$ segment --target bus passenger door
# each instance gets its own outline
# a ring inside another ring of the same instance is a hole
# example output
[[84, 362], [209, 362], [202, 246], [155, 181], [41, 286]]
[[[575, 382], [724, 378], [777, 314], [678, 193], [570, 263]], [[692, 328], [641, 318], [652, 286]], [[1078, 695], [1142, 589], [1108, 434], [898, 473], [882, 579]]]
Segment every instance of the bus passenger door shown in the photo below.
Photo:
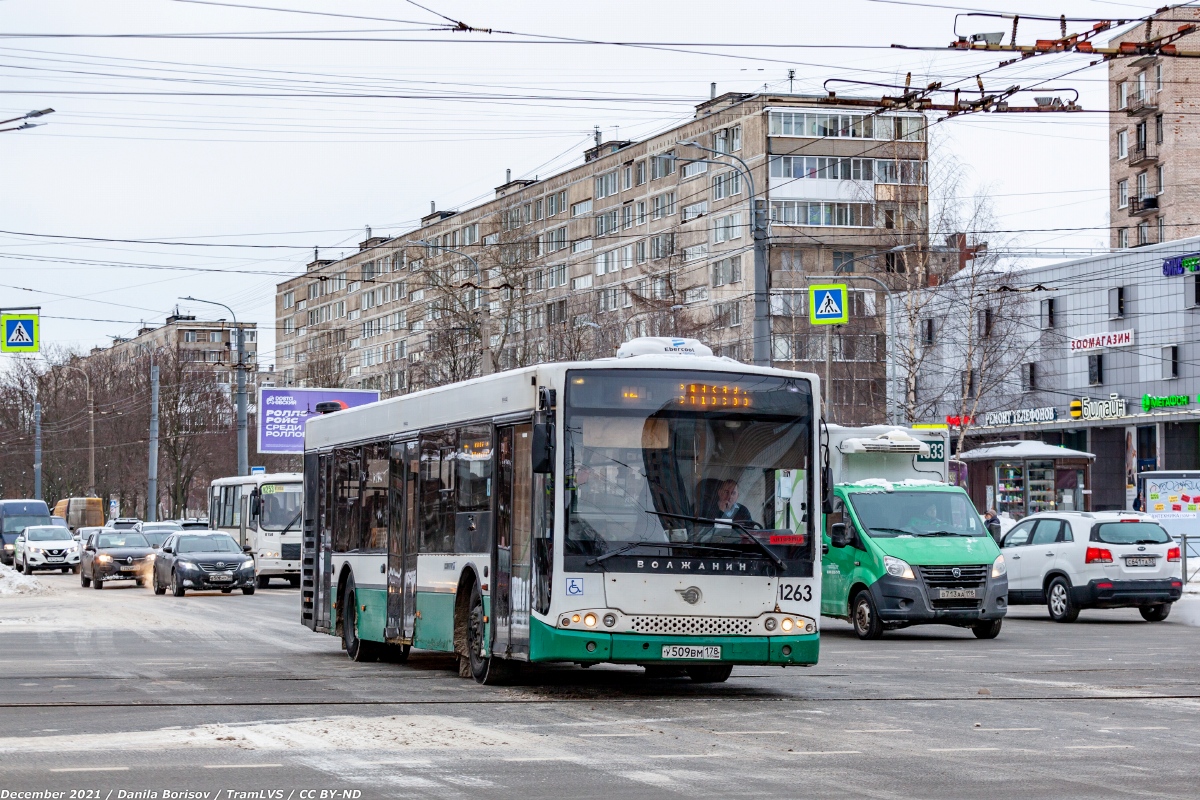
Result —
[[412, 519], [412, 503], [416, 474], [410, 474], [410, 465], [415, 459], [416, 447], [414, 441], [392, 444], [390, 458], [389, 528], [387, 551], [387, 618], [384, 638], [389, 640], [398, 638], [411, 641], [413, 624], [416, 556]]
[[531, 506], [532, 496], [531, 449], [532, 437], [530, 424], [497, 428], [496, 485], [497, 489], [495, 546], [493, 551], [492, 612], [494, 636], [493, 651], [509, 657], [527, 657], [529, 648]]

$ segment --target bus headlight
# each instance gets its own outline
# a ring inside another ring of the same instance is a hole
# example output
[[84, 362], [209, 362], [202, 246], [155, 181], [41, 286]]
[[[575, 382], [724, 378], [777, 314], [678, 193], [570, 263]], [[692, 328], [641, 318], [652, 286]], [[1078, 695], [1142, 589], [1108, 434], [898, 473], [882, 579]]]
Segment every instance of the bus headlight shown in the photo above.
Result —
[[991, 571], [991, 578], [997, 578], [1006, 575], [1007, 569], [1005, 559], [1003, 555], [999, 555], [993, 564]]
[[780, 622], [780, 627], [783, 632], [790, 632], [794, 626], [794, 621], [790, 618], [785, 618]]
[[616, 623], [616, 616], [611, 613], [606, 613], [603, 618], [603, 624], [607, 627], [612, 628]]
[[777, 626], [777, 622], [775, 618], [769, 616], [764, 622], [764, 628], [769, 632], [774, 631]]
[[583, 621], [586, 627], [595, 627], [597, 623], [597, 619], [594, 613], [589, 613], [584, 616]]
[[884, 555], [884, 565], [888, 574], [902, 579], [915, 580], [915, 575], [910, 565], [901, 559]]

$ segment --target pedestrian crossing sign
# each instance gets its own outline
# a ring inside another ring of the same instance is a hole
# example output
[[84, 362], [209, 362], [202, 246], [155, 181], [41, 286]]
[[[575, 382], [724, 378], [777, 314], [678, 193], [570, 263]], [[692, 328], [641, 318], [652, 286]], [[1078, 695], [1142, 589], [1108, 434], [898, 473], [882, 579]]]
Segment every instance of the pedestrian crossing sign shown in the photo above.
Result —
[[808, 303], [810, 323], [814, 325], [836, 325], [848, 323], [849, 313], [847, 298], [847, 287], [843, 284], [831, 284], [829, 285], [816, 285], [808, 287]]
[[3, 327], [3, 340], [0, 344], [0, 352], [39, 352], [39, 316], [35, 314], [6, 314], [0, 317]]

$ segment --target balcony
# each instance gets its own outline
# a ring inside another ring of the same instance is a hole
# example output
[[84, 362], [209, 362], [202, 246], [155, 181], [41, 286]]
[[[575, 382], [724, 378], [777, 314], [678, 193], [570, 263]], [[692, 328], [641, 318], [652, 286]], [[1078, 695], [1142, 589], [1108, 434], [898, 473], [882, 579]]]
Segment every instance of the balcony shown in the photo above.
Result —
[[1137, 216], [1143, 216], [1157, 212], [1159, 208], [1158, 197], [1154, 196], [1147, 196], [1145, 197], [1136, 197], [1130, 198], [1128, 212], [1130, 217]]
[[1129, 166], [1136, 166], [1140, 164], [1157, 161], [1158, 157], [1157, 148], [1157, 143], [1148, 140], [1144, 142], [1135, 142], [1128, 152], [1128, 162]]
[[1128, 115], [1133, 116], [1142, 116], [1155, 113], [1158, 109], [1158, 98], [1156, 92], [1147, 92], [1145, 93], [1134, 93], [1129, 96], [1125, 109]]

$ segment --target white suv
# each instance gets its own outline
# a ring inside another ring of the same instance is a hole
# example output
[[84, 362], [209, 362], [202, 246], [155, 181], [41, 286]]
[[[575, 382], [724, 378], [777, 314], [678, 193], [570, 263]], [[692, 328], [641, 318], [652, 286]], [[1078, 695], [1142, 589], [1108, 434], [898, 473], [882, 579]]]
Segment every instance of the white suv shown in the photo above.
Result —
[[1059, 622], [1074, 622], [1082, 608], [1137, 607], [1145, 620], [1153, 622], [1165, 620], [1182, 591], [1180, 546], [1151, 516], [1137, 512], [1042, 512], [1024, 518], [1003, 537], [1002, 550], [1008, 570], [1009, 605], [1046, 603], [1052, 619]]
[[63, 572], [70, 570], [78, 571], [81, 551], [79, 543], [73, 540], [72, 535], [68, 528], [55, 525], [27, 526], [15, 540], [14, 565], [28, 575], [35, 570], [59, 569]]

